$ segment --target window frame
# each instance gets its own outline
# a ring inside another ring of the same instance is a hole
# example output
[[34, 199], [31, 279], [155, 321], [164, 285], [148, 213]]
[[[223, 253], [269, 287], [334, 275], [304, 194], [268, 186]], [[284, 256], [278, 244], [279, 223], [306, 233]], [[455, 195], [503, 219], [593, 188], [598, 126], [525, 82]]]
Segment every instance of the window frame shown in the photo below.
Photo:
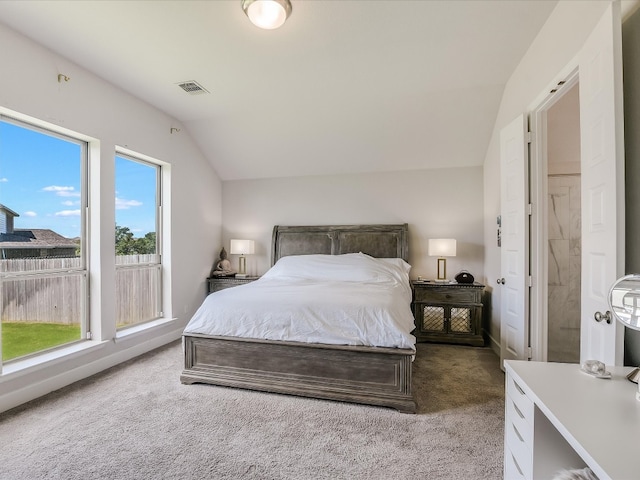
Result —
[[[115, 261], [116, 278], [118, 271], [141, 269], [157, 269], [158, 278], [156, 295], [155, 316], [141, 321], [120, 327], [116, 326], [116, 338], [131, 332], [135, 332], [146, 325], [164, 318], [164, 300], [163, 295], [164, 289], [163, 240], [163, 216], [162, 212], [163, 198], [163, 162], [143, 154], [116, 146], [114, 160], [114, 186], [117, 180], [117, 173], [115, 167], [116, 157], [155, 168], [155, 181], [156, 185], [154, 213], [156, 229], [155, 234], [155, 252], [156, 262], [147, 262], [127, 264], [119, 264]], [[115, 189], [114, 191], [114, 206], [115, 204]]]
[[[0, 291], [3, 282], [9, 281], [63, 277], [70, 275], [80, 275], [80, 310], [79, 314], [80, 328], [80, 337], [76, 340], [44, 349], [4, 361], [2, 359], [2, 350], [0, 341], [0, 375], [3, 371], [3, 366], [46, 355], [52, 352], [82, 343], [92, 339], [90, 301], [90, 275], [89, 260], [90, 256], [89, 247], [90, 243], [89, 212], [90, 141], [86, 136], [39, 121], [17, 118], [0, 112], [0, 121], [9, 124], [74, 144], [80, 147], [80, 244], [79, 266], [38, 270], [4, 272], [0, 270]], [[0, 320], [0, 340], [2, 335]]]

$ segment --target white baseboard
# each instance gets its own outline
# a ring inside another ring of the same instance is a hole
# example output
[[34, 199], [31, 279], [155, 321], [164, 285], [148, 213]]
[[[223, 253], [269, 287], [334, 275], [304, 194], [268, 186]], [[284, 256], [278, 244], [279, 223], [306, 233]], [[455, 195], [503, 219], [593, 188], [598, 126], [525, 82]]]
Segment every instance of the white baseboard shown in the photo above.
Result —
[[495, 354], [499, 357], [501, 352], [499, 339], [497, 340], [490, 335], [488, 335], [489, 341], [489, 346]]

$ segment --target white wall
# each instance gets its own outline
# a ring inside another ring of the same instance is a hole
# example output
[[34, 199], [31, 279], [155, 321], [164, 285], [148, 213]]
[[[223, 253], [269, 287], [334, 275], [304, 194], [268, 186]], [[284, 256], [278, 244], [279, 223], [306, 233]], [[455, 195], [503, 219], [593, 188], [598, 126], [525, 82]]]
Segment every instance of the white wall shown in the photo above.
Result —
[[[247, 259], [249, 273], [264, 273], [270, 265], [270, 248], [273, 225], [318, 225], [384, 223], [392, 224], [408, 223], [410, 236], [409, 247], [413, 278], [420, 275], [430, 278], [436, 277], [436, 259], [427, 256], [427, 239], [432, 238], [457, 238], [457, 257], [448, 259], [447, 268], [449, 278], [462, 269], [468, 270], [481, 281], [483, 276], [482, 171], [481, 167], [471, 167], [382, 173], [284, 178], [246, 181], [223, 181], [223, 240], [228, 251], [229, 238], [247, 238], [256, 240], [256, 254]], [[237, 269], [237, 259], [231, 255], [232, 265]]]
[[547, 112], [547, 166], [549, 175], [580, 174], [581, 165], [580, 156], [580, 125], [579, 86], [576, 84], [559, 99]]
[[484, 178], [485, 256], [485, 270], [489, 285], [492, 296], [492, 305], [490, 329], [493, 349], [498, 349], [500, 338], [500, 292], [495, 283], [495, 279], [502, 277], [500, 257], [500, 250], [495, 243], [495, 217], [500, 214], [500, 174], [499, 135], [501, 129], [520, 114], [529, 112], [538, 105], [558, 81], [563, 80], [570, 72], [565, 70], [577, 54], [594, 26], [607, 7], [608, 1], [588, 1], [564, 1], [559, 3], [523, 58], [506, 85], [484, 164]]
[[[170, 127], [181, 127], [176, 121], [157, 109], [127, 94], [78, 66], [0, 24], [0, 106], [94, 138], [91, 154], [91, 165], [100, 170], [101, 184], [95, 185], [91, 195], [92, 220], [93, 242], [92, 259], [100, 258], [103, 269], [92, 271], [91, 284], [99, 286], [92, 299], [92, 322], [98, 322], [96, 330], [107, 340], [99, 349], [77, 354], [51, 365], [30, 370], [28, 374], [8, 374], [6, 368], [0, 378], [0, 411], [8, 408], [178, 338], [185, 323], [204, 297], [206, 276], [216, 255], [215, 246], [220, 244], [221, 222], [221, 182], [185, 130], [171, 135]], [[168, 292], [172, 311], [164, 312], [168, 318], [176, 318], [146, 332], [114, 340], [113, 312], [114, 284], [114, 151], [116, 146], [125, 147], [168, 163], [171, 173], [171, 213], [172, 235], [166, 240], [171, 244], [170, 258], [164, 258], [170, 270]], [[70, 82], [57, 82], [60, 73], [70, 77]]]

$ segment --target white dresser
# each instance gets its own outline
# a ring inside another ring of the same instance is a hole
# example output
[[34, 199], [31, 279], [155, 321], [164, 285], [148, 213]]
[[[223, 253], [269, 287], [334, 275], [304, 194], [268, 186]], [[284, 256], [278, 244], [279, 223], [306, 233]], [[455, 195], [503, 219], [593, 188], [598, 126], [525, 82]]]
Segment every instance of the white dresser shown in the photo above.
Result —
[[610, 367], [613, 379], [607, 380], [594, 378], [580, 371], [580, 365], [516, 361], [506, 361], [504, 480], [529, 479], [551, 479], [561, 469], [590, 467], [601, 480], [609, 479], [624, 480], [640, 479], [640, 402], [635, 399], [637, 385], [628, 381], [625, 376], [631, 369], [627, 367]]

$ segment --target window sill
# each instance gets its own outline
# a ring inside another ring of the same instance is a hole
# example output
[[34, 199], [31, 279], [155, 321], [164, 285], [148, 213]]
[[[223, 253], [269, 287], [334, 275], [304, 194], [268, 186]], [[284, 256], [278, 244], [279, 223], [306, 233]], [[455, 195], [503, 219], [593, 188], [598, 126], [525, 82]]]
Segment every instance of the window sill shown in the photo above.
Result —
[[25, 375], [70, 359], [75, 358], [88, 352], [98, 350], [106, 345], [109, 341], [95, 341], [89, 340], [76, 343], [67, 347], [60, 348], [52, 351], [6, 364], [1, 366], [0, 381], [9, 378], [16, 378], [20, 376]]
[[127, 340], [141, 334], [147, 333], [151, 330], [165, 326], [176, 322], [177, 318], [161, 318], [154, 320], [130, 327], [117, 332], [114, 340], [116, 344], [122, 341]]
[[176, 322], [178, 318], [162, 318], [132, 327], [116, 333], [116, 337], [112, 340], [88, 340], [75, 343], [71, 345], [23, 359], [14, 361], [0, 366], [0, 383], [27, 375], [98, 350], [113, 342], [118, 343], [126, 340], [135, 338], [143, 334], [147, 334], [151, 331]]

